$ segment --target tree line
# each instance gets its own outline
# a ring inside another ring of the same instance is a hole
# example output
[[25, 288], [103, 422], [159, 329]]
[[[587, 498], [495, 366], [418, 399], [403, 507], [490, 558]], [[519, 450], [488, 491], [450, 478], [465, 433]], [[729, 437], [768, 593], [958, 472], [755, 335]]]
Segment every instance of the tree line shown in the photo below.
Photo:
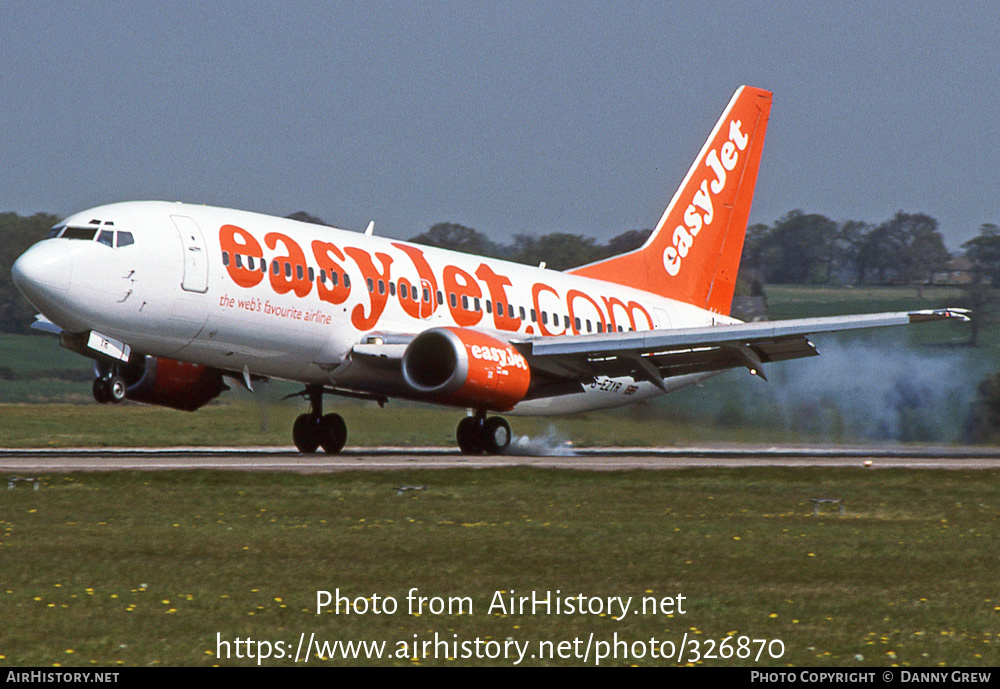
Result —
[[[929, 285], [949, 270], [952, 258], [963, 254], [969, 263], [961, 269], [963, 276], [947, 278], [953, 281], [979, 282], [986, 286], [1000, 288], [1000, 226], [983, 224], [977, 236], [963, 244], [959, 253], [953, 255], [946, 247], [936, 220], [928, 215], [899, 212], [887, 221], [877, 225], [855, 221], [836, 222], [822, 215], [795, 210], [790, 212], [770, 225], [756, 224], [748, 227], [740, 265], [740, 275], [758, 279], [764, 284], [871, 285]], [[508, 244], [496, 243], [475, 229], [452, 223], [440, 223], [408, 240], [421, 244], [535, 265], [544, 260], [551, 269], [564, 270], [639, 248], [648, 238], [652, 230], [629, 230], [603, 244], [583, 234], [555, 233], [539, 236], [519, 234]]]
[[934, 274], [945, 271], [952, 257], [945, 245], [936, 220], [924, 214], [898, 213], [878, 226], [856, 221], [835, 222], [824, 216], [794, 210], [770, 225], [757, 224], [748, 228], [740, 268], [757, 273], [766, 284], [892, 284], [932, 284]]
[[[836, 222], [824, 216], [795, 209], [771, 224], [755, 224], [748, 228], [741, 261], [739, 294], [761, 293], [763, 284], [810, 284], [853, 285], [858, 284], [919, 285], [932, 284], [935, 275], [946, 270], [952, 256], [946, 248], [936, 220], [928, 215], [899, 212], [878, 226], [857, 221]], [[510, 243], [496, 242], [475, 229], [455, 223], [439, 223], [408, 240], [415, 243], [533, 265], [545, 262], [551, 270], [564, 270], [636, 249], [647, 240], [652, 230], [628, 230], [603, 243], [582, 234], [558, 232], [542, 235], [516, 234]], [[17, 291], [9, 273], [14, 260], [60, 219], [45, 212], [26, 217], [11, 213], [0, 213], [0, 332], [26, 332], [33, 320], [34, 310]], [[982, 311], [1000, 285], [1000, 226], [986, 223], [977, 236], [961, 245], [969, 265], [966, 270], [966, 306]], [[326, 225], [320, 218], [300, 211], [287, 217]]]
[[36, 311], [19, 292], [13, 282], [11, 275], [11, 267], [18, 256], [34, 243], [44, 237], [48, 230], [61, 219], [57, 216], [41, 213], [26, 217], [13, 213], [0, 213], [0, 332], [15, 333], [27, 333], [33, 321]]

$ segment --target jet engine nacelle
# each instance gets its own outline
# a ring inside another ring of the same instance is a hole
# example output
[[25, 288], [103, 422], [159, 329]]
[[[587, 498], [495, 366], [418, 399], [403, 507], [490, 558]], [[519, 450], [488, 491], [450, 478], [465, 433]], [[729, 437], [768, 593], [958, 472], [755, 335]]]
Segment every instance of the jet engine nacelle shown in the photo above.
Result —
[[[135, 401], [187, 411], [193, 411], [203, 406], [229, 388], [223, 381], [221, 370], [159, 357], [148, 356], [135, 356], [120, 372], [126, 383], [126, 397]], [[107, 373], [99, 363], [96, 367], [99, 377]]]
[[509, 410], [526, 395], [530, 381], [530, 370], [525, 358], [509, 344], [481, 332], [460, 328], [436, 328], [421, 333], [409, 344], [402, 357], [402, 373], [407, 384], [412, 390], [445, 403], [497, 411]]

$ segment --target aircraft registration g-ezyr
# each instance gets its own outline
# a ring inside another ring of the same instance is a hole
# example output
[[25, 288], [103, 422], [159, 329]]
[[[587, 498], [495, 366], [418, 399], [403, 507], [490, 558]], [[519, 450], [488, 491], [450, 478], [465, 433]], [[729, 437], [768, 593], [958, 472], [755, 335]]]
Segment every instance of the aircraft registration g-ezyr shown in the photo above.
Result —
[[512, 440], [510, 426], [498, 413], [549, 415], [616, 407], [678, 390], [731, 368], [744, 367], [761, 378], [766, 363], [818, 354], [808, 334], [954, 318], [968, 321], [967, 311], [951, 309], [744, 323], [729, 315], [771, 104], [770, 92], [745, 86], [737, 90], [646, 243], [637, 250], [564, 272], [495, 260], [373, 236], [371, 224], [364, 234], [237, 210], [156, 201], [109, 204], [69, 216], [17, 259], [13, 267], [14, 283], [40, 312], [35, 326], [59, 332], [62, 345], [96, 360], [93, 395], [102, 404], [127, 399], [193, 411], [228, 389], [226, 380], [252, 389], [253, 382], [271, 377], [301, 383], [311, 408], [292, 425], [293, 442], [303, 453], [341, 451], [348, 435], [342, 416], [322, 413], [325, 394], [379, 401], [401, 398], [472, 410], [457, 426], [457, 443], [464, 453], [502, 453]]

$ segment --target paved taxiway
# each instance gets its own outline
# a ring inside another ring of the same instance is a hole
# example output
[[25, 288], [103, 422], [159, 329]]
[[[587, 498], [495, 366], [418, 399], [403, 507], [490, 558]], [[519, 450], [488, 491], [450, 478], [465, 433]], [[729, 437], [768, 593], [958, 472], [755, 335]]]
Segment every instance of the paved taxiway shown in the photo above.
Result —
[[76, 449], [0, 449], [0, 472], [12, 473], [126, 470], [187, 470], [191, 469], [314, 472], [513, 467], [518, 466], [581, 470], [672, 469], [702, 467], [855, 467], [868, 470], [894, 468], [923, 469], [1000, 469], [1000, 448], [898, 447], [865, 447], [831, 448], [782, 446], [776, 447], [609, 448], [587, 449], [559, 446], [546, 450], [552, 454], [545, 456], [531, 452], [492, 457], [472, 457], [461, 455], [458, 451], [438, 448], [351, 448], [336, 456], [318, 455], [304, 456], [289, 448], [248, 449], [244, 448]]

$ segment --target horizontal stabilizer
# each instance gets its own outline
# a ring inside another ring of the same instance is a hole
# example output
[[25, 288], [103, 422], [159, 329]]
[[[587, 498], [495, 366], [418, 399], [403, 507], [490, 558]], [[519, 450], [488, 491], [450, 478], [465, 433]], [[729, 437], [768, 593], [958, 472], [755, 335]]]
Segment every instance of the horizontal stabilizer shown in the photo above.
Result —
[[61, 334], [63, 330], [42, 314], [35, 314], [35, 321], [31, 324], [30, 328], [45, 332], [56, 334]]

